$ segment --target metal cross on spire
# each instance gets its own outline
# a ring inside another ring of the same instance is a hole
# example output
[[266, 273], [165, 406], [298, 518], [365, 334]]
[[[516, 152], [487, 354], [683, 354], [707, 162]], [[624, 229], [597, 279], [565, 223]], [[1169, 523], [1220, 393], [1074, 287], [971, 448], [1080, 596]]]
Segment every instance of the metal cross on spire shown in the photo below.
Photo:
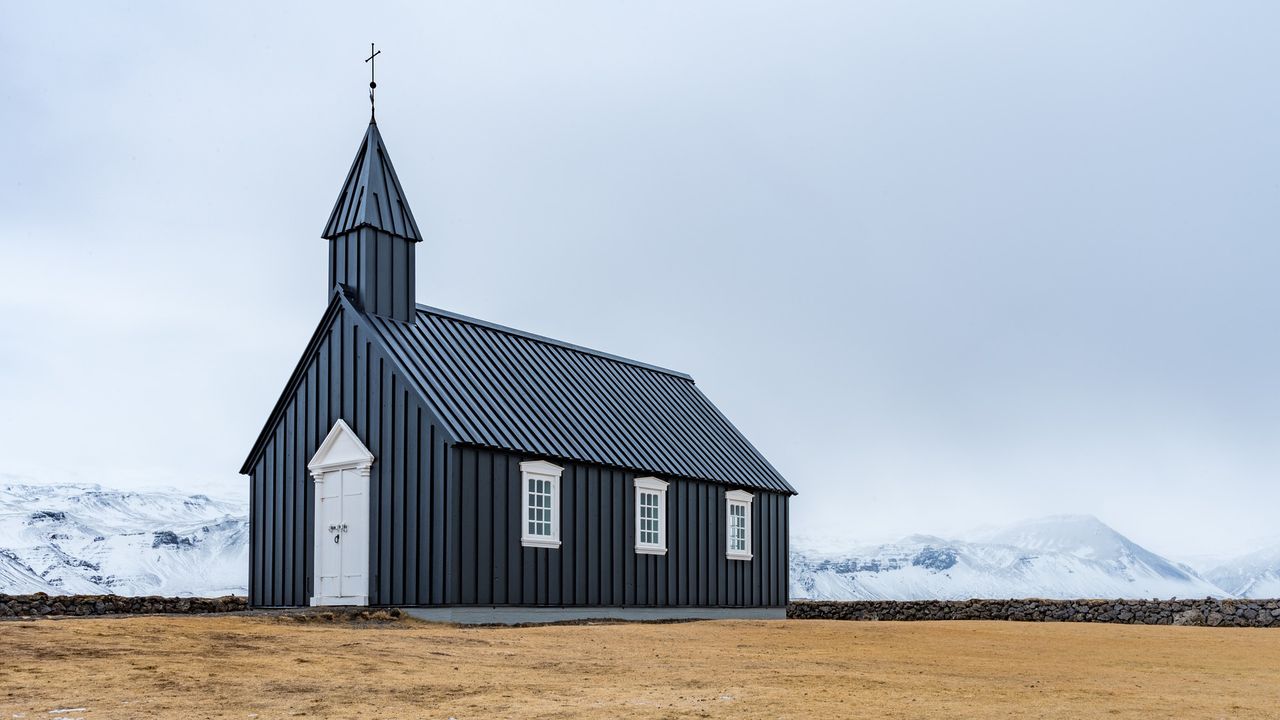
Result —
[[371, 65], [371, 80], [369, 84], [370, 89], [369, 94], [371, 105], [371, 122], [376, 121], [374, 99], [374, 95], [376, 88], [375, 72], [376, 64], [375, 59], [382, 51], [376, 51], [374, 43], [371, 43], [371, 55], [364, 60]]

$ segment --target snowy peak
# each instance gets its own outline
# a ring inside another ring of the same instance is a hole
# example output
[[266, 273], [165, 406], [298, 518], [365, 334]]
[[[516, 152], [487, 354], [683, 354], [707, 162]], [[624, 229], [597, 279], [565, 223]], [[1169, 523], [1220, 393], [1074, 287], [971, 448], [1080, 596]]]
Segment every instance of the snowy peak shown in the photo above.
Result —
[[1028, 521], [978, 535], [970, 540], [948, 540], [926, 535], [911, 536], [898, 542], [837, 552], [794, 551], [791, 562], [792, 596], [822, 599], [953, 599], [1031, 597], [1052, 598], [1130, 598], [1223, 596], [1224, 592], [1192, 571], [1143, 548], [1092, 516], [1054, 516]]
[[0, 593], [113, 593], [127, 595], [204, 595], [245, 594], [247, 582], [247, 509], [244, 504], [174, 491], [120, 491], [87, 484], [38, 485], [9, 483], [0, 486]]
[[1220, 566], [1207, 573], [1207, 577], [1228, 592], [1240, 597], [1253, 598], [1269, 598], [1280, 597], [1280, 544], [1241, 557]]
[[1100, 559], [1116, 559], [1136, 545], [1107, 525], [1092, 515], [1056, 515], [1021, 522], [1002, 529], [979, 535], [975, 540], [1045, 552], [1066, 552], [1083, 558]]
[[1143, 565], [1166, 578], [1183, 579], [1196, 573], [1188, 567], [1171, 561], [1137, 544], [1092, 515], [1058, 515], [1022, 522], [986, 536], [986, 541], [1046, 553], [1065, 553], [1082, 559], [1122, 565]]

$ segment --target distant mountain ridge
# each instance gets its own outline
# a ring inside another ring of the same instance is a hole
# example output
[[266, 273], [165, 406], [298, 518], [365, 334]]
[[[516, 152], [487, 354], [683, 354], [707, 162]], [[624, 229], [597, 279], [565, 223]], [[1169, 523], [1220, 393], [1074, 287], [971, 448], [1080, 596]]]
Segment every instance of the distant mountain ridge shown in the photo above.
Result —
[[1092, 516], [1054, 516], [1019, 523], [960, 541], [918, 534], [893, 543], [830, 552], [805, 548], [802, 540], [794, 546], [790, 560], [792, 598], [901, 600], [1040, 597], [1045, 599], [1114, 598], [1224, 597], [1230, 594], [1187, 567], [1143, 548]]
[[[790, 564], [792, 597], [822, 599], [882, 599], [1055, 598], [1280, 597], [1280, 545], [1225, 563], [1204, 575], [1143, 548], [1092, 516], [1056, 516], [1019, 523], [958, 540], [915, 534], [894, 543], [839, 549], [819, 549], [801, 539], [794, 542]], [[96, 594], [206, 596], [247, 593], [247, 504], [177, 491], [121, 491], [90, 484], [49, 485], [0, 483], [0, 593]]]
[[196, 494], [190, 495], [175, 491], [121, 491], [90, 484], [43, 485], [10, 483], [0, 485], [0, 593], [96, 594], [206, 596], [247, 593], [247, 505]]
[[1239, 597], [1250, 598], [1280, 598], [1280, 544], [1241, 557], [1221, 565], [1206, 573], [1207, 577], [1228, 592]]

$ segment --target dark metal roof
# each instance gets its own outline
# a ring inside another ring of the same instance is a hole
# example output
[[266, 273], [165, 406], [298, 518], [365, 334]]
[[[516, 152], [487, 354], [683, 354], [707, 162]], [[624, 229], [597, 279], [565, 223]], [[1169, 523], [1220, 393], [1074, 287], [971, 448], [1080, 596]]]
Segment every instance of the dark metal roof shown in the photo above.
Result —
[[371, 122], [322, 235], [326, 240], [361, 227], [371, 227], [416, 242], [422, 239], [376, 124]]
[[688, 375], [433, 308], [418, 305], [416, 323], [405, 323], [369, 314], [370, 324], [422, 393], [457, 442], [559, 458], [604, 464], [662, 475], [680, 476], [792, 494], [793, 488], [700, 391]]

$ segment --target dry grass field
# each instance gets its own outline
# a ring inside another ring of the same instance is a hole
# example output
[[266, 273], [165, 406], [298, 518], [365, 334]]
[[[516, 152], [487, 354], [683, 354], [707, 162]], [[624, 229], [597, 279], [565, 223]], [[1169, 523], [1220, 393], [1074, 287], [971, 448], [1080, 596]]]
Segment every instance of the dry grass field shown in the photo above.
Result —
[[983, 622], [873, 623], [815, 621], [736, 621], [671, 624], [613, 624], [516, 628], [462, 628], [403, 620], [357, 624], [265, 616], [143, 617], [0, 621], [0, 718], [254, 718], [299, 717], [442, 718], [540, 717], [553, 718], [668, 717], [797, 718], [872, 717], [901, 718], [1280, 718], [1280, 630]]

